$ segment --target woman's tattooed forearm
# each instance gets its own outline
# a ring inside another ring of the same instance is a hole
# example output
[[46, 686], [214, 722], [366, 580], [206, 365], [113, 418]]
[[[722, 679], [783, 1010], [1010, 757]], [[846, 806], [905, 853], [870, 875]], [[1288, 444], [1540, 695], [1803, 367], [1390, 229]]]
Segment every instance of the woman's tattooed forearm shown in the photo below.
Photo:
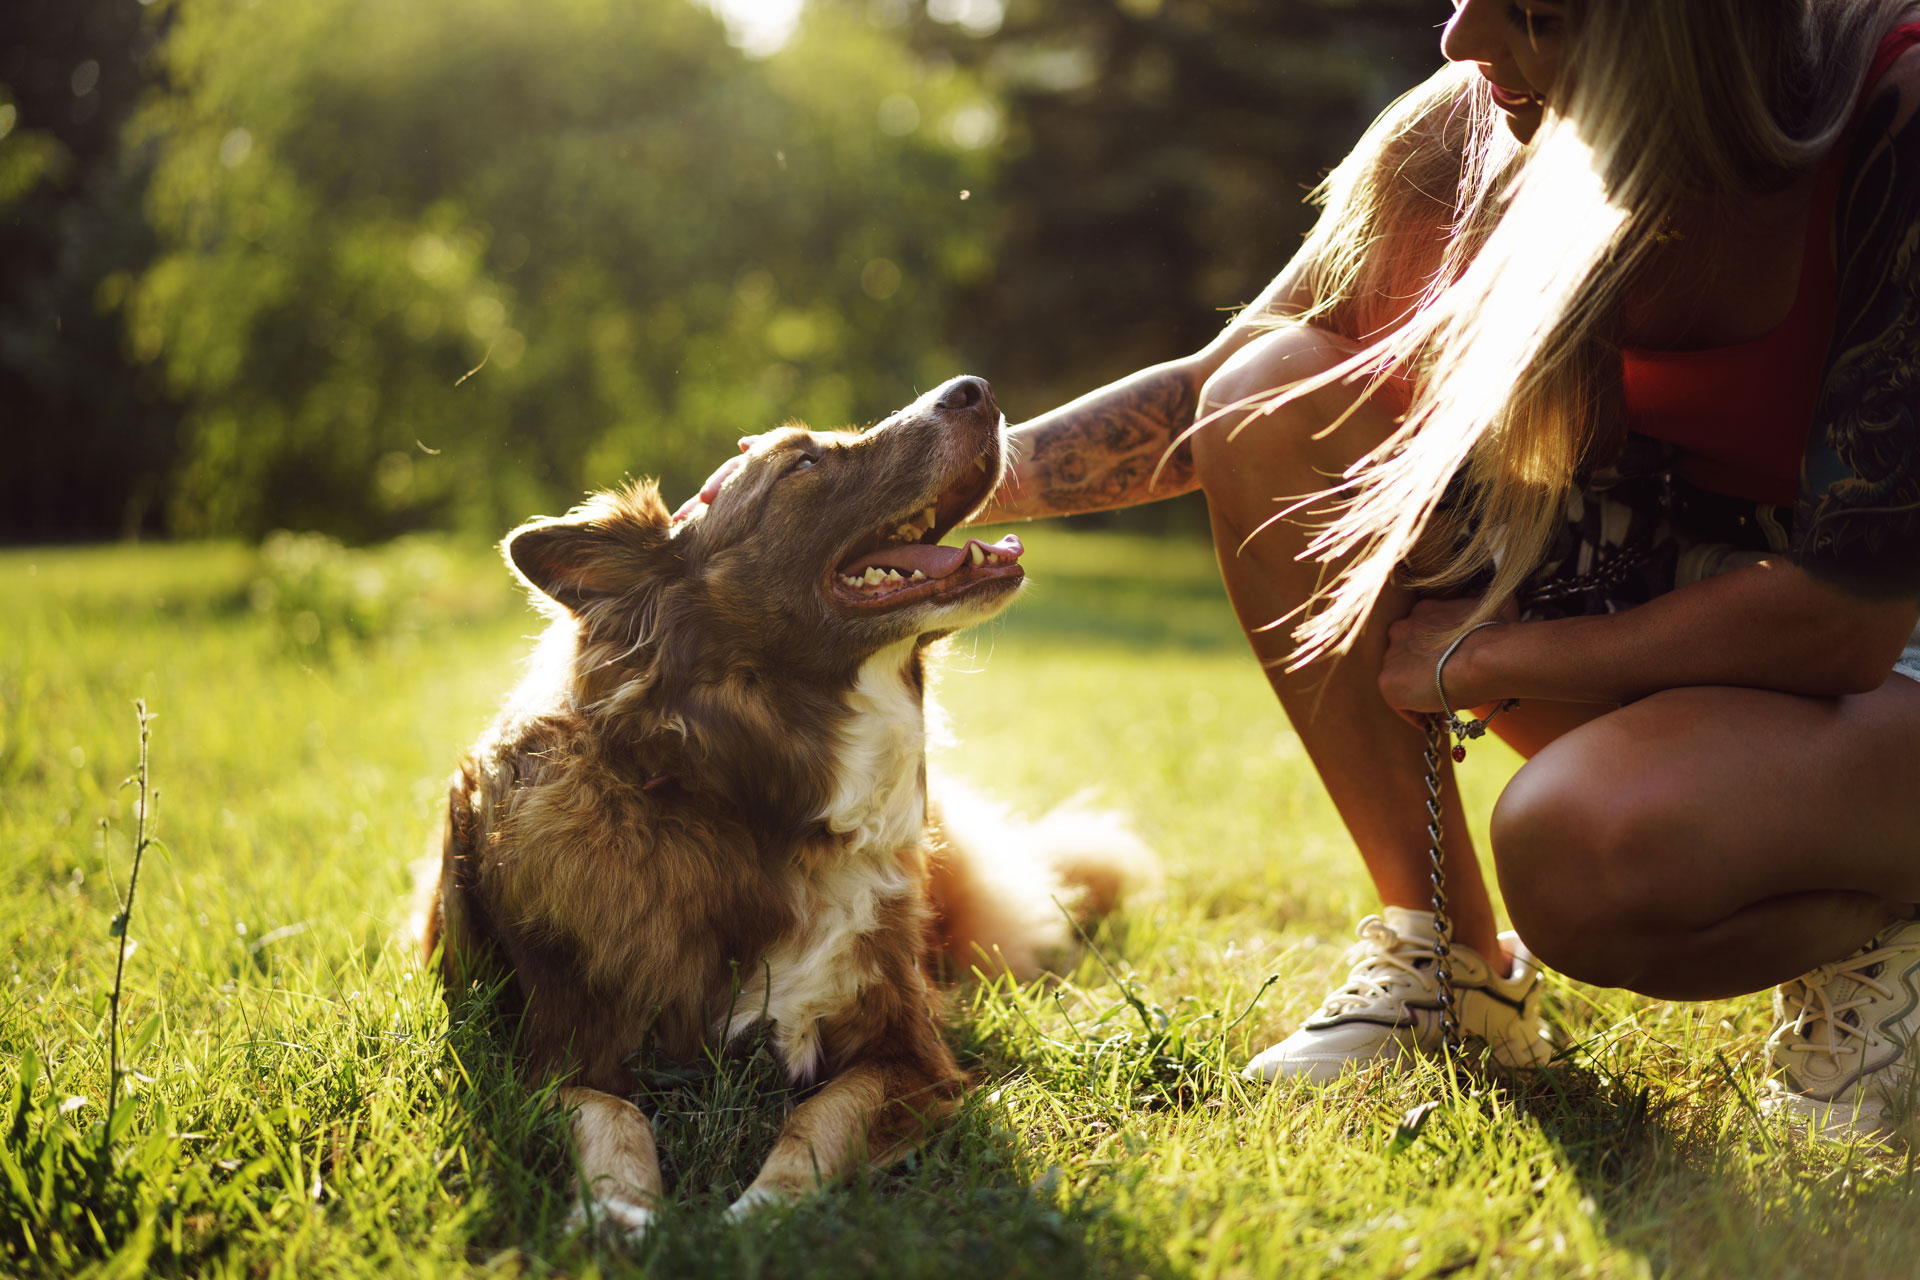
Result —
[[1189, 446], [1184, 442], [1168, 450], [1194, 420], [1198, 391], [1189, 378], [1170, 373], [1124, 382], [1097, 397], [1066, 408], [1034, 423], [1023, 433], [1028, 455], [1020, 467], [1032, 503], [1056, 514], [1110, 509], [1177, 495], [1194, 487], [1195, 475]]
[[1835, 217], [1839, 280], [1834, 335], [1822, 392], [1803, 465], [1796, 523], [1795, 561], [1816, 574], [1871, 596], [1920, 594], [1920, 267], [1920, 115], [1891, 132], [1901, 100], [1893, 87], [1878, 96], [1862, 118]]

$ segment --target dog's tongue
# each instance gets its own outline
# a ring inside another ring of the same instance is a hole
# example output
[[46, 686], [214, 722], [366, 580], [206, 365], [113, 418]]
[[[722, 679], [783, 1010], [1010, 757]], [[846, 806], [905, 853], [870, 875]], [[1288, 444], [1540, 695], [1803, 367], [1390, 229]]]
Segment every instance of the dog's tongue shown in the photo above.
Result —
[[969, 561], [972, 547], [978, 546], [984, 554], [991, 551], [1003, 563], [1019, 559], [1024, 549], [1017, 536], [1009, 534], [993, 545], [972, 538], [964, 546], [946, 546], [906, 543], [884, 546], [862, 556], [843, 567], [842, 572], [856, 576], [870, 566], [899, 570], [903, 575], [918, 571], [933, 579], [948, 577]]

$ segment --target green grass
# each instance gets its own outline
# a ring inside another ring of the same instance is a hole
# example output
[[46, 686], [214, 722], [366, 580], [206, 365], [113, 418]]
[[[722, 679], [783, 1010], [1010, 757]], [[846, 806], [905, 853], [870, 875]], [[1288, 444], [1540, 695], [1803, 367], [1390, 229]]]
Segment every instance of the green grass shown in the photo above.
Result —
[[[909, 1164], [736, 1229], [717, 1212], [749, 1180], [789, 1098], [764, 1052], [747, 1045], [702, 1071], [653, 1074], [647, 1084], [676, 1205], [637, 1256], [562, 1234], [568, 1152], [557, 1122], [511, 1080], [497, 1027], [450, 1022], [434, 980], [416, 971], [399, 941], [410, 862], [424, 851], [451, 762], [508, 688], [535, 622], [487, 553], [424, 542], [353, 555], [315, 544], [13, 551], [0, 561], [0, 1071], [0, 1273], [916, 1276], [1915, 1275], [1920, 1235], [1905, 1158], [1791, 1139], [1751, 1116], [1767, 1021], [1763, 1000], [1668, 1006], [1554, 980], [1549, 1010], [1577, 1047], [1535, 1078], [1476, 1080], [1413, 1135], [1395, 1136], [1408, 1110], [1447, 1091], [1438, 1070], [1368, 1071], [1322, 1091], [1243, 1089], [1232, 1069], [1317, 1004], [1371, 895], [1359, 864], [1234, 629], [1203, 545], [1033, 528], [1030, 596], [1003, 622], [958, 641], [942, 689], [957, 737], [943, 764], [1031, 812], [1083, 789], [1132, 814], [1168, 864], [1167, 888], [1102, 931], [1111, 973], [1090, 957], [1057, 987], [960, 989], [951, 1002], [952, 1032], [979, 1084], [959, 1121]], [[122, 1036], [132, 1098], [107, 1159], [101, 1156], [114, 917], [133, 839], [134, 698], [153, 708], [157, 827], [131, 922]], [[1489, 749], [1466, 768], [1469, 806], [1481, 823], [1513, 761]]]

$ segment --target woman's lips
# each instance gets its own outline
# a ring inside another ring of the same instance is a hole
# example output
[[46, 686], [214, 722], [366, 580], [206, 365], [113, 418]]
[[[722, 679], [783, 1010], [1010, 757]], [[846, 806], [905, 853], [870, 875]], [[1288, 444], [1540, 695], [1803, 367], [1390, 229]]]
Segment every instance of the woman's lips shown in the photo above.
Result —
[[1537, 94], [1511, 90], [1489, 80], [1489, 87], [1496, 104], [1510, 111], [1516, 111], [1537, 108], [1543, 105], [1543, 99]]

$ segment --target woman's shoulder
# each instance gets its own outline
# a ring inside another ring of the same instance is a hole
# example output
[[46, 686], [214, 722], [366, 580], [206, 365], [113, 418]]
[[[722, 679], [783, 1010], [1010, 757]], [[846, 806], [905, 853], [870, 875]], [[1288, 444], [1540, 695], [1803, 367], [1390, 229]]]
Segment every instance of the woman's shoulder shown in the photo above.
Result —
[[1920, 39], [1896, 53], [1891, 62], [1864, 86], [1851, 137], [1851, 146], [1856, 151], [1909, 129], [1920, 106]]
[[1833, 329], [1826, 374], [1803, 465], [1795, 531], [1795, 558], [1804, 568], [1844, 586], [1875, 596], [1920, 594], [1920, 370], [1920, 164], [1920, 47], [1906, 49], [1868, 89], [1847, 144], [1834, 222], [1836, 281]]
[[1858, 271], [1863, 250], [1871, 259], [1876, 249], [1889, 249], [1904, 240], [1920, 210], [1920, 39], [1902, 49], [1883, 67], [1877, 67], [1862, 91], [1860, 103], [1827, 168], [1838, 175], [1834, 228], [1844, 277], [1849, 257]]
[[[1903, 100], [1906, 111], [1910, 113], [1915, 102], [1920, 102], [1920, 37], [1896, 54], [1879, 77], [1866, 87], [1869, 98], [1888, 91], [1898, 94]], [[1915, 24], [1916, 31], [1920, 33], [1920, 24]]]

